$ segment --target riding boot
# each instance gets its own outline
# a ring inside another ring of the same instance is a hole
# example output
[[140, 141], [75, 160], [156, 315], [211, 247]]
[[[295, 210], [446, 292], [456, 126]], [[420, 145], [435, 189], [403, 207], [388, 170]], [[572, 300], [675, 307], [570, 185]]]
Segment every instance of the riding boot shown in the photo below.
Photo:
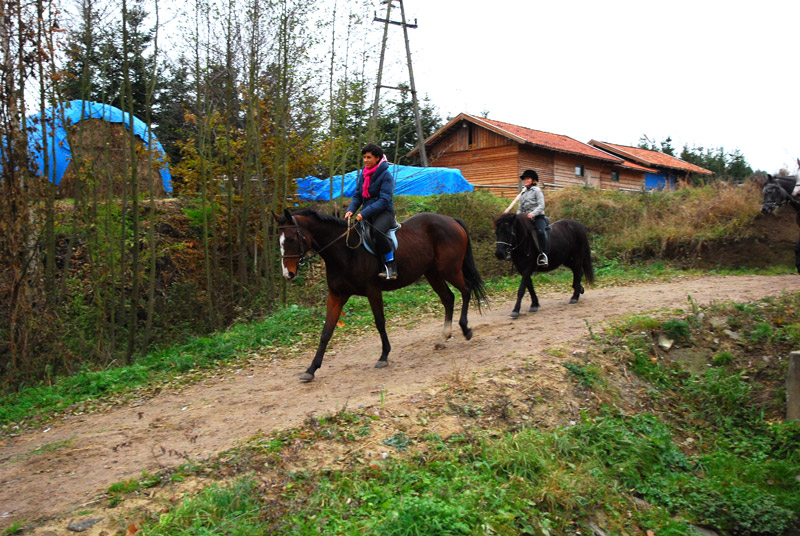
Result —
[[549, 235], [546, 231], [539, 234], [540, 239], [541, 249], [540, 254], [537, 259], [537, 264], [542, 267], [545, 267], [549, 265], [549, 260], [547, 254], [549, 251]]
[[397, 278], [397, 274], [396, 261], [394, 257], [394, 252], [390, 251], [389, 253], [385, 254], [384, 259], [385, 260], [384, 269], [380, 274], [379, 272], [379, 277], [384, 278], [388, 280], [392, 280]]
[[384, 278], [388, 280], [393, 280], [397, 278], [397, 273], [396, 260], [388, 261], [384, 264], [384, 269], [380, 274], [379, 272], [379, 277]]

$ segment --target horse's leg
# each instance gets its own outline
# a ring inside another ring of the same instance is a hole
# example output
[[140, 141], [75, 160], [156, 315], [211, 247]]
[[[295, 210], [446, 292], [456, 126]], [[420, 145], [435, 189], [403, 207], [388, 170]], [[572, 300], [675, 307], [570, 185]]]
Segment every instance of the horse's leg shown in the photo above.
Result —
[[468, 325], [468, 312], [471, 294], [469, 290], [465, 287], [460, 290], [462, 297], [462, 305], [459, 323], [463, 335], [467, 340], [471, 340], [473, 333], [471, 329]]
[[388, 355], [391, 349], [385, 327], [385, 322], [384, 305], [381, 291], [377, 290], [369, 295], [368, 298], [374, 318], [375, 325], [380, 335], [382, 346], [382, 351], [378, 361], [375, 365], [375, 368], [383, 368], [388, 366]]
[[316, 370], [320, 368], [323, 360], [323, 356], [340, 316], [343, 307], [349, 298], [349, 296], [339, 296], [329, 292], [327, 299], [326, 318], [320, 338], [319, 346], [311, 364], [306, 371], [300, 375], [300, 380], [306, 382], [312, 381]]
[[467, 340], [471, 340], [473, 333], [471, 329], [468, 325], [468, 313], [471, 297], [471, 293], [463, 277], [464, 276], [447, 279], [451, 284], [459, 290], [462, 298], [462, 302], [460, 316], [458, 323], [463, 335]]
[[444, 280], [437, 277], [431, 277], [426, 274], [426, 278], [431, 286], [440, 298], [445, 310], [445, 317], [441, 340], [435, 344], [434, 349], [441, 349], [445, 348], [445, 342], [451, 337], [452, 329], [452, 321], [454, 309], [454, 303], [455, 299], [454, 295]]
[[577, 262], [576, 260], [574, 267], [572, 267], [573, 275], [573, 282], [572, 286], [574, 291], [569, 303], [571, 304], [578, 303], [580, 295], [584, 293], [584, 289], [581, 284], [581, 280], [583, 275], [583, 266], [582, 262]]
[[531, 304], [528, 310], [530, 312], [537, 312], [539, 308], [540, 304], [538, 298], [535, 291], [531, 276], [529, 275], [526, 281], [526, 285], [531, 297]]
[[[795, 264], [798, 272], [800, 275], [800, 239], [796, 244], [794, 249], [795, 253]], [[798, 217], [799, 223], [800, 225], [800, 214]]]
[[516, 302], [514, 308], [510, 314], [511, 318], [518, 318], [521, 306], [521, 302], [524, 296], [526, 291], [530, 288], [532, 293], [532, 283], [530, 277], [531, 272], [527, 270], [520, 272], [521, 276], [521, 280], [518, 289]]

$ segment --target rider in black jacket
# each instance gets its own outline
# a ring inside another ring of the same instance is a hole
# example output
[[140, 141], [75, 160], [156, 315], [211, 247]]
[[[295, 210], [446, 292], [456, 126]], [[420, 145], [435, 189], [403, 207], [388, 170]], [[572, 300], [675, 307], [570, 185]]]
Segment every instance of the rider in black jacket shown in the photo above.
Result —
[[376, 245], [377, 252], [384, 260], [384, 270], [378, 274], [381, 278], [392, 279], [397, 279], [397, 269], [392, 244], [387, 232], [395, 225], [395, 218], [393, 202], [394, 180], [389, 170], [389, 164], [380, 146], [374, 143], [369, 143], [362, 150], [363, 159], [365, 166], [357, 181], [356, 190], [344, 218], [348, 220], [359, 207], [363, 207], [361, 211], [355, 218], [360, 221], [365, 218], [375, 229]]

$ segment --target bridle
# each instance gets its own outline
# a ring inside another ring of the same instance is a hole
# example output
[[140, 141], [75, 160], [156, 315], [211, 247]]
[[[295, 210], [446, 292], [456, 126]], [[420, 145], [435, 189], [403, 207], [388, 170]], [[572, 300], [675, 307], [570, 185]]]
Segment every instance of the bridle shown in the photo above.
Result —
[[305, 237], [298, 223], [292, 214], [292, 221], [293, 225], [282, 225], [278, 227], [278, 230], [285, 233], [285, 229], [294, 228], [295, 236], [300, 240], [301, 250], [300, 254], [288, 255], [282, 255], [281, 260], [292, 258], [298, 258], [298, 264], [302, 263], [307, 252]]
[[[352, 249], [358, 248], [363, 242], [363, 237], [356, 225], [350, 226], [349, 221], [346, 230], [321, 248], [313, 248], [313, 239], [309, 241], [312, 247], [306, 248], [306, 239], [299, 224], [292, 214], [292, 225], [282, 225], [278, 226], [278, 230], [283, 232], [287, 229], [293, 228], [295, 235], [299, 240], [301, 250], [300, 254], [281, 255], [281, 260], [297, 258], [297, 265], [303, 265], [306, 260], [306, 255], [309, 251], [313, 254], [319, 254], [343, 237], [347, 237], [345, 242], [348, 247]], [[359, 236], [359, 242], [354, 246], [350, 246], [349, 241], [349, 234], [351, 229], [355, 229], [356, 234]]]
[[[790, 193], [788, 193], [780, 184], [776, 183], [767, 184], [764, 189], [766, 194], [768, 191], [771, 195], [769, 201], [762, 201], [762, 207], [765, 206], [772, 212], [784, 204], [793, 202], [794, 201]], [[778, 193], [772, 194], [773, 191]], [[777, 197], [777, 201], [774, 199]]]
[[511, 243], [503, 241], [497, 240], [495, 245], [499, 245], [501, 244], [507, 246], [508, 248], [506, 256], [508, 258], [514, 250], [515, 251], [522, 243], [516, 243], [516, 233], [515, 226], [514, 222], [510, 222], [509, 225], [511, 229]]

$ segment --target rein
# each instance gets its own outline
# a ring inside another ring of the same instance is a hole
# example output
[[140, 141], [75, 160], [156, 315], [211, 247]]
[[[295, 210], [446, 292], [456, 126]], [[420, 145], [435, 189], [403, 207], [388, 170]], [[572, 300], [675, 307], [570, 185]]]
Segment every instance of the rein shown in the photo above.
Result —
[[351, 249], [357, 249], [363, 242], [363, 237], [357, 230], [355, 231], [359, 238], [358, 243], [354, 246], [350, 246], [349, 241], [349, 235], [351, 228], [356, 228], [358, 225], [350, 226], [349, 221], [347, 224], [347, 229], [324, 246], [320, 248], [313, 248], [313, 241], [310, 249], [306, 249], [305, 240], [305, 236], [302, 231], [299, 224], [292, 214], [292, 219], [293, 225], [282, 225], [278, 227], [279, 230], [293, 228], [300, 240], [301, 248], [301, 253], [292, 255], [282, 255], [280, 259], [297, 258], [299, 264], [303, 264], [306, 260], [306, 254], [310, 251], [314, 254], [319, 254], [343, 237], [346, 237], [345, 244]]
[[502, 244], [509, 247], [507, 254], [510, 256], [510, 254], [522, 245], [522, 242], [516, 243], [516, 231], [515, 226], [513, 222], [509, 223], [511, 230], [511, 243], [497, 240], [496, 245]]

